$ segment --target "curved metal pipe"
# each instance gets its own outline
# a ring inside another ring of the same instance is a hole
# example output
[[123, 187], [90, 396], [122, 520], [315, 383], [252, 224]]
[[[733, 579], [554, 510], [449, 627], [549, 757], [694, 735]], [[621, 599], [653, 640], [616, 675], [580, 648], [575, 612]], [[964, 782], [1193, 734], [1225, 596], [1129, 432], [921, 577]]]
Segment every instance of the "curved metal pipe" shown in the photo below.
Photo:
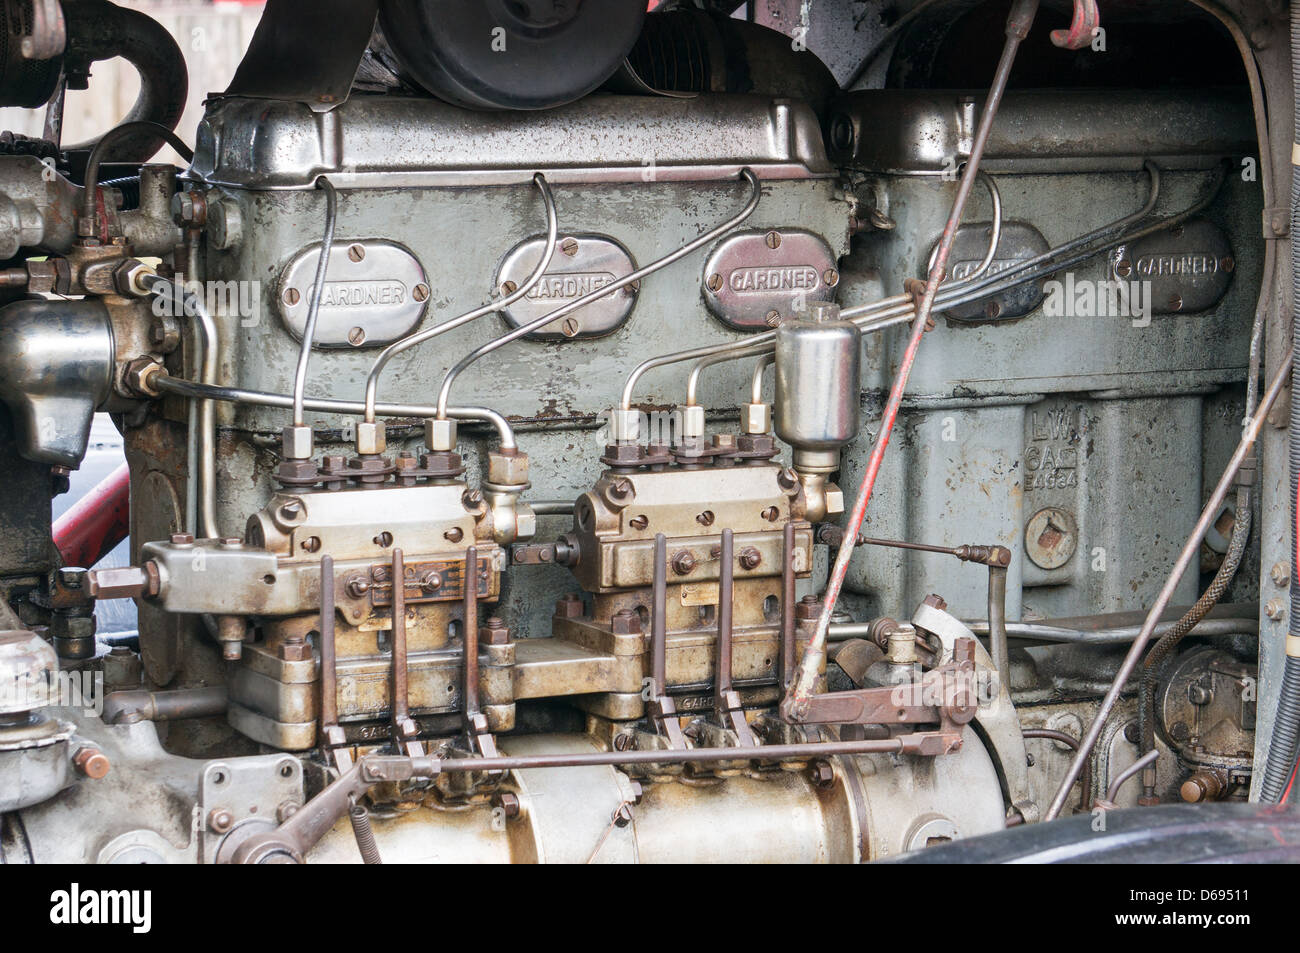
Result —
[[[293, 400], [292, 396], [216, 385], [209, 385], [170, 376], [163, 372], [155, 372], [149, 379], [149, 385], [157, 390], [202, 400], [219, 400], [225, 402], [280, 408], [290, 408]], [[482, 421], [494, 427], [499, 433], [501, 449], [519, 449], [514, 433], [506, 417], [490, 409], [479, 407], [455, 407], [446, 409], [446, 416], [455, 419]], [[352, 416], [363, 416], [365, 411], [365, 403], [333, 399], [305, 397], [304, 408], [314, 412], [345, 414]], [[438, 416], [438, 409], [430, 405], [380, 403], [375, 406], [380, 416], [429, 418]]]
[[776, 362], [774, 353], [769, 353], [760, 357], [756, 363], [751, 382], [751, 403], [757, 404], [762, 402], [762, 391], [765, 371]]
[[[761, 353], [765, 350], [771, 350], [773, 344], [759, 344], [742, 350], [706, 357], [698, 361], [692, 368], [688, 377], [687, 388], [686, 406], [694, 406], [697, 402], [697, 394], [700, 376], [707, 367]], [[759, 386], [761, 390], [762, 375], [758, 374]]]
[[83, 181], [85, 186], [82, 201], [82, 216], [89, 220], [94, 220], [99, 190], [99, 170], [105, 154], [114, 143], [133, 134], [144, 132], [169, 144], [188, 161], [193, 160], [193, 153], [186, 143], [169, 128], [151, 121], [135, 120], [120, 124], [102, 136], [88, 155]]
[[749, 200], [740, 212], [720, 225], [704, 233], [683, 246], [630, 274], [511, 331], [478, 348], [448, 371], [440, 388], [438, 400], [439, 416], [444, 416], [452, 384], [458, 375], [480, 358], [528, 334], [547, 326], [565, 315], [636, 282], [672, 264], [740, 224], [754, 212], [761, 197], [761, 187], [758, 179], [748, 167], [741, 171], [741, 178], [750, 186], [751, 192]]
[[[173, 301], [180, 300], [183, 312], [193, 319], [195, 361], [203, 385], [215, 387], [218, 367], [218, 337], [214, 319], [199, 296], [187, 291], [172, 280], [151, 273], [139, 279], [142, 285], [153, 296]], [[198, 455], [197, 466], [199, 485], [198, 494], [198, 535], [207, 538], [220, 538], [216, 517], [216, 436], [215, 407], [211, 399], [201, 398], [198, 407]]]
[[1113, 805], [1120, 789], [1127, 781], [1149, 765], [1153, 765], [1159, 754], [1158, 750], [1153, 749], [1129, 766], [1113, 780], [1107, 791], [1106, 800], [1109, 804]]
[[304, 401], [309, 360], [314, 341], [315, 334], [337, 219], [337, 190], [323, 175], [316, 181], [316, 187], [324, 190], [326, 195], [326, 221], [315, 275], [294, 378], [292, 415], [295, 428], [305, 424]]
[[365, 421], [374, 422], [378, 381], [383, 369], [394, 356], [410, 348], [490, 313], [500, 311], [526, 296], [540, 281], [554, 256], [558, 234], [558, 220], [555, 202], [548, 183], [542, 173], [536, 173], [533, 180], [542, 196], [547, 215], [547, 240], [544, 253], [538, 265], [523, 284], [504, 299], [493, 301], [428, 329], [410, 335], [388, 346], [377, 357], [368, 376], [365, 391]]

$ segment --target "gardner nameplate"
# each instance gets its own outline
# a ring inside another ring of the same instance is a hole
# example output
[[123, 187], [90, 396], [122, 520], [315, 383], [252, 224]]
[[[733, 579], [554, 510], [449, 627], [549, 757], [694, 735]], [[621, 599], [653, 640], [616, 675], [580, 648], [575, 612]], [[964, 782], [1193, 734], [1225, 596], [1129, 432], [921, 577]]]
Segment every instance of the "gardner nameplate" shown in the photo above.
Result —
[[[1027, 315], [1040, 305], [1044, 298], [1042, 279], [1017, 284], [999, 294], [943, 311], [944, 316], [961, 321], [980, 322], [1006, 320]], [[1003, 225], [996, 253], [988, 269], [978, 280], [982, 280], [1005, 271], [1049, 251], [1048, 242], [1034, 226], [1024, 222], [1006, 221]], [[986, 256], [992, 235], [992, 226], [990, 222], [968, 223], [958, 228], [951, 248], [947, 282], [964, 281], [975, 273]], [[931, 263], [937, 250], [937, 242], [931, 252]], [[928, 263], [922, 273], [928, 273]]]
[[[314, 346], [328, 348], [380, 347], [402, 338], [418, 326], [426, 309], [430, 291], [423, 268], [410, 251], [395, 243], [377, 240], [355, 241], [335, 241], [331, 247], [314, 338]], [[281, 275], [276, 298], [281, 316], [289, 332], [300, 342], [305, 329], [320, 251], [319, 243], [300, 252]]]
[[1111, 252], [1109, 263], [1110, 278], [1117, 281], [1147, 283], [1142, 299], [1150, 304], [1151, 313], [1158, 315], [1204, 311], [1217, 305], [1227, 292], [1235, 266], [1231, 246], [1223, 230], [1206, 219], [1192, 219], [1177, 227], [1156, 233], [1127, 245], [1120, 246]]
[[[559, 237], [547, 271], [525, 296], [501, 311], [510, 326], [518, 328], [593, 292], [605, 288], [635, 271], [636, 265], [630, 253], [622, 244], [607, 236], [594, 234], [578, 234]], [[627, 320], [636, 302], [637, 288], [635, 284], [618, 289], [527, 335], [532, 340], [560, 340], [597, 337], [611, 333]], [[496, 275], [496, 294], [504, 298], [524, 285], [542, 258], [546, 236], [533, 236], [515, 246], [503, 258]]]
[[735, 330], [756, 331], [769, 330], [782, 320], [791, 318], [808, 303], [831, 301], [839, 278], [832, 249], [820, 236], [802, 229], [773, 229], [742, 232], [723, 239], [714, 249], [706, 262], [702, 278], [702, 292], [708, 309], [725, 324]]

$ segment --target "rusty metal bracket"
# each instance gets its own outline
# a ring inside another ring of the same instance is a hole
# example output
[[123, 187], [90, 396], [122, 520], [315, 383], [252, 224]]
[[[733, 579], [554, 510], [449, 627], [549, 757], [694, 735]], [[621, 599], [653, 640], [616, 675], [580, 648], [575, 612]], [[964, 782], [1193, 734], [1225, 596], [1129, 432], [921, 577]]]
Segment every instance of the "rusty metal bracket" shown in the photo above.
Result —
[[978, 701], [975, 680], [975, 642], [968, 637], [956, 640], [952, 662], [925, 673], [918, 681], [906, 684], [813, 695], [805, 712], [790, 719], [799, 724], [865, 724], [890, 725], [939, 724], [939, 731], [932, 733], [936, 740], [921, 753], [947, 753], [960, 747], [962, 728], [975, 717]]

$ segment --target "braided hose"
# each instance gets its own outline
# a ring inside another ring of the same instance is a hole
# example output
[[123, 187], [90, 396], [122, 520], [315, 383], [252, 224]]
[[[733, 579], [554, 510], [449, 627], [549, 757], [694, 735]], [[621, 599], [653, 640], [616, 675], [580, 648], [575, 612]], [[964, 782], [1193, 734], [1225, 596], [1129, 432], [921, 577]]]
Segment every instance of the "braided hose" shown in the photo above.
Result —
[[[1300, 484], [1300, 398], [1293, 386], [1289, 430], [1289, 450], [1292, 514], [1292, 546], [1289, 627], [1287, 647], [1277, 707], [1259, 798], [1263, 803], [1276, 803], [1280, 799], [1289, 779], [1297, 755], [1297, 740], [1300, 735], [1300, 656], [1300, 621], [1295, 614], [1300, 606], [1300, 577], [1294, 550], [1300, 536], [1296, 529], [1296, 491]], [[1300, 96], [1295, 96], [1295, 148], [1293, 153], [1291, 204], [1291, 235], [1300, 234], [1300, 166], [1296, 166], [1295, 153], [1300, 150]], [[1300, 2], [1291, 5], [1290, 28], [1293, 86], [1300, 91]], [[1291, 245], [1292, 315], [1300, 315], [1300, 242], [1292, 240]], [[1298, 358], [1294, 352], [1294, 342], [1300, 341], [1300, 319], [1293, 322], [1293, 381]]]

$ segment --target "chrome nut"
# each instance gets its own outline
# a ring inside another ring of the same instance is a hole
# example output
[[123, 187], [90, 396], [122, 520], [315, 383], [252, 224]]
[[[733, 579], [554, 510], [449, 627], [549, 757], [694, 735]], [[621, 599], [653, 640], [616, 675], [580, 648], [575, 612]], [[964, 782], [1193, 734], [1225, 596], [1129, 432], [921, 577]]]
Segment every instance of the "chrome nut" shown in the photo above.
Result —
[[457, 442], [457, 425], [455, 420], [435, 418], [430, 418], [425, 423], [426, 442], [429, 450], [433, 452], [448, 452], [455, 449]]
[[639, 425], [640, 419], [640, 411], [615, 409], [611, 411], [611, 437], [614, 442], [635, 443], [640, 439]]
[[516, 509], [515, 530], [515, 540], [527, 540], [536, 535], [536, 516], [531, 506], [519, 502]]
[[771, 408], [769, 404], [763, 403], [747, 403], [742, 405], [741, 416], [742, 433], [752, 435], [759, 435], [768, 433], [771, 428]]
[[697, 405], [688, 405], [680, 408], [681, 418], [681, 435], [688, 438], [695, 437], [702, 437], [705, 433], [705, 418], [704, 407]]
[[282, 430], [283, 457], [288, 460], [308, 460], [312, 458], [313, 452], [313, 437], [311, 428], [304, 426], [288, 426]]
[[488, 472], [487, 479], [489, 483], [501, 486], [526, 486], [529, 482], [529, 460], [527, 454], [520, 452], [509, 454], [498, 450], [488, 453]]
[[361, 422], [356, 425], [356, 449], [358, 454], [365, 455], [382, 454], [386, 449], [386, 426], [381, 422]]

